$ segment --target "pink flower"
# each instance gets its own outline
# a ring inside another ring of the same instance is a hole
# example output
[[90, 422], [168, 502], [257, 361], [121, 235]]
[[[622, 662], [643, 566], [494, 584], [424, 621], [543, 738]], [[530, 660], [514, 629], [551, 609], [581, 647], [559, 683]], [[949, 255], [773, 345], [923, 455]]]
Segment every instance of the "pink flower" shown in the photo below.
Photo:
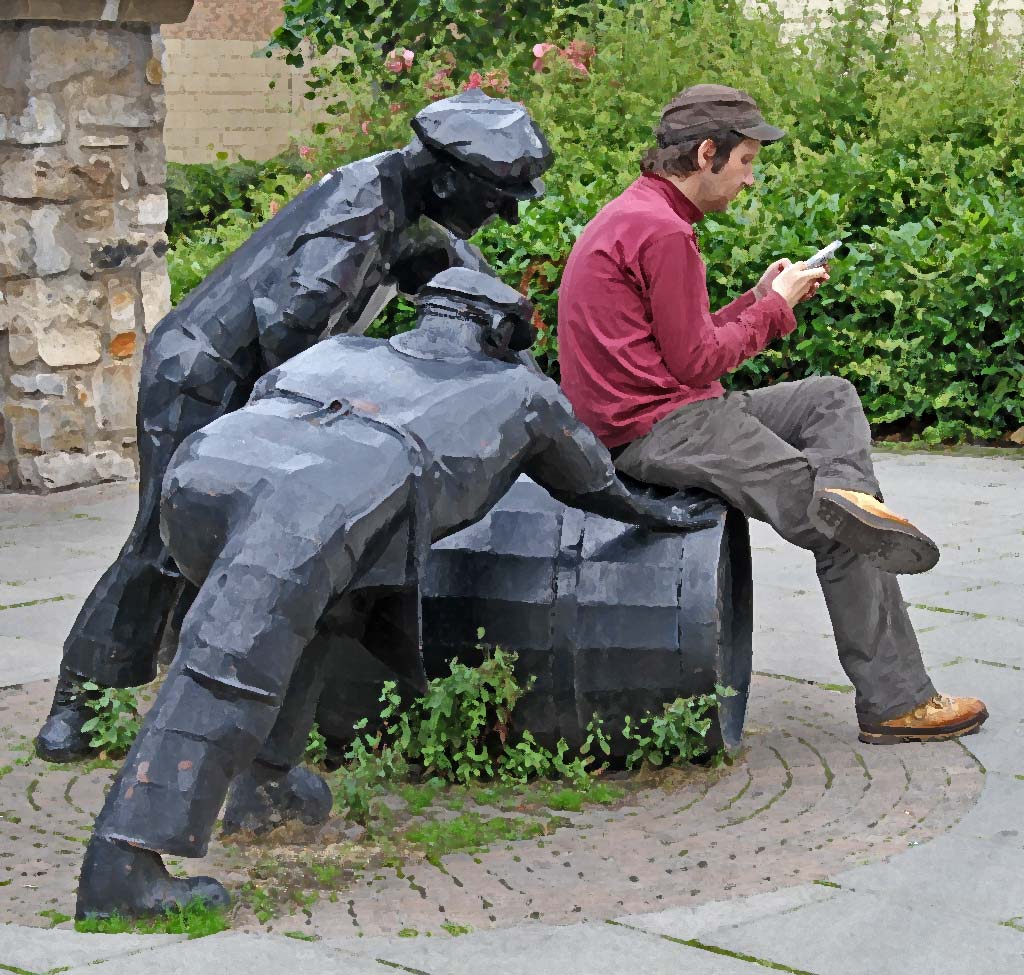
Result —
[[280, 209], [280, 205], [278, 201], [272, 200], [269, 205], [269, 213], [271, 217], [276, 216]]
[[364, 135], [369, 135], [370, 127], [370, 122], [368, 120], [361, 122], [361, 128]]
[[400, 112], [405, 106], [401, 103], [394, 102], [389, 105], [389, 110], [391, 114], [396, 114]]
[[312, 181], [313, 177], [313, 174], [308, 172], [304, 175], [303, 180], [304, 182], [308, 182]]
[[306, 159], [312, 158], [315, 154], [315, 150], [311, 147], [306, 145], [301, 145], [298, 151], [301, 158]]
[[541, 42], [534, 45], [532, 52], [536, 58], [543, 58], [549, 51], [558, 49], [556, 44], [545, 42]]
[[385, 69], [396, 74], [400, 74], [406, 70], [411, 69], [415, 56], [414, 51], [404, 48], [389, 51], [385, 61]]
[[501, 69], [495, 69], [487, 73], [484, 77], [482, 82], [482, 86], [488, 89], [496, 95], [503, 95], [508, 92], [510, 85], [510, 80], [507, 72]]
[[473, 71], [462, 87], [462, 91], [481, 88], [484, 79], [483, 78], [479, 71]]

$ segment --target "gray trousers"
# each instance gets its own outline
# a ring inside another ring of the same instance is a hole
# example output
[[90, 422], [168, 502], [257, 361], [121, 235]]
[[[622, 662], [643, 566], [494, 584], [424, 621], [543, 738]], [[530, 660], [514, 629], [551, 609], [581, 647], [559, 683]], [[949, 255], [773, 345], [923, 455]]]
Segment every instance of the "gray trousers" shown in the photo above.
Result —
[[920, 649], [895, 576], [877, 569], [864, 557], [833, 541], [810, 516], [813, 492], [832, 486], [881, 496], [870, 458], [870, 430], [854, 386], [842, 378], [826, 376], [786, 383], [686, 405], [657, 423], [649, 433], [633, 442], [615, 458], [618, 469], [641, 481], [673, 487], [701, 487], [722, 497], [747, 516], [769, 523], [783, 538], [813, 553], [820, 583], [831, 619], [841, 663], [856, 690], [856, 711], [861, 718], [877, 721], [891, 719], [921, 704], [935, 693], [922, 661]]

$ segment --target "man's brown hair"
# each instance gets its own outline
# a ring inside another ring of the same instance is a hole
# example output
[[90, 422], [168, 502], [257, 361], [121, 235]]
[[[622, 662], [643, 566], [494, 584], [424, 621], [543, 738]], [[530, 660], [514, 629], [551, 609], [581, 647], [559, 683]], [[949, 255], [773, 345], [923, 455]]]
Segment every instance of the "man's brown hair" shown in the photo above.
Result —
[[712, 165], [712, 172], [720, 172], [734, 149], [749, 137], [732, 130], [710, 132], [672, 144], [672, 127], [663, 123], [654, 130], [659, 144], [646, 150], [640, 162], [641, 172], [647, 175], [684, 176], [697, 171], [697, 150], [705, 139], [709, 139], [715, 144], [716, 150]]

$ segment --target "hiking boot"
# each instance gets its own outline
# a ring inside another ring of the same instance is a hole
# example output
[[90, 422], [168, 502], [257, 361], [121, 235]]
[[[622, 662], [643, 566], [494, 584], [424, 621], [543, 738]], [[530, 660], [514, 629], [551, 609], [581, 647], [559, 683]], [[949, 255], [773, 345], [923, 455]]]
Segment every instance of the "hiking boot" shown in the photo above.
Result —
[[862, 742], [873, 744], [894, 744], [906, 742], [946, 740], [977, 732], [989, 715], [982, 701], [974, 698], [949, 696], [937, 694], [919, 706], [898, 717], [879, 723], [861, 722], [859, 738]]
[[234, 779], [222, 819], [222, 835], [229, 835], [242, 831], [248, 831], [260, 835], [288, 822], [298, 821], [308, 826], [317, 826], [327, 821], [333, 806], [333, 796], [328, 785], [320, 776], [303, 767], [295, 767], [286, 771], [255, 762], [251, 769]]
[[101, 691], [86, 691], [78, 680], [60, 675], [58, 679], [50, 712], [35, 741], [35, 751], [40, 758], [51, 763], [67, 763], [96, 755], [99, 751], [90, 745], [91, 734], [82, 731], [82, 726], [95, 714], [86, 702], [100, 697]]
[[158, 916], [199, 899], [211, 908], [224, 908], [230, 905], [230, 898], [224, 887], [213, 878], [203, 876], [178, 879], [170, 876], [156, 852], [94, 835], [87, 846], [79, 883], [75, 918], [80, 921], [89, 917], [108, 918], [114, 914], [130, 918]]
[[939, 549], [935, 543], [909, 521], [894, 513], [881, 502], [867, 493], [830, 488], [817, 492], [812, 507], [812, 519], [826, 526], [827, 534], [853, 551], [868, 558], [879, 568], [886, 572], [911, 574], [929, 571], [939, 560]]

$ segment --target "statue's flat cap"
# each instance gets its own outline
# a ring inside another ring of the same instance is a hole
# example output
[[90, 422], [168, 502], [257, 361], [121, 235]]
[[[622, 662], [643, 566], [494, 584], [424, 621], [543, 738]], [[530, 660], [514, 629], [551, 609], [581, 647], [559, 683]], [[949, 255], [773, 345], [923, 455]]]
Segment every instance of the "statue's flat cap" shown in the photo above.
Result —
[[461, 267], [454, 267], [441, 272], [425, 284], [416, 294], [416, 303], [421, 306], [437, 296], [475, 303], [484, 303], [504, 313], [529, 323], [532, 319], [534, 308], [528, 298], [498, 279], [486, 273]]
[[552, 165], [552, 153], [543, 133], [523, 106], [508, 100], [492, 98], [478, 89], [471, 89], [455, 96], [432, 103], [418, 113], [411, 122], [413, 129], [424, 144], [510, 195], [522, 199], [537, 197], [544, 189], [538, 178]]

